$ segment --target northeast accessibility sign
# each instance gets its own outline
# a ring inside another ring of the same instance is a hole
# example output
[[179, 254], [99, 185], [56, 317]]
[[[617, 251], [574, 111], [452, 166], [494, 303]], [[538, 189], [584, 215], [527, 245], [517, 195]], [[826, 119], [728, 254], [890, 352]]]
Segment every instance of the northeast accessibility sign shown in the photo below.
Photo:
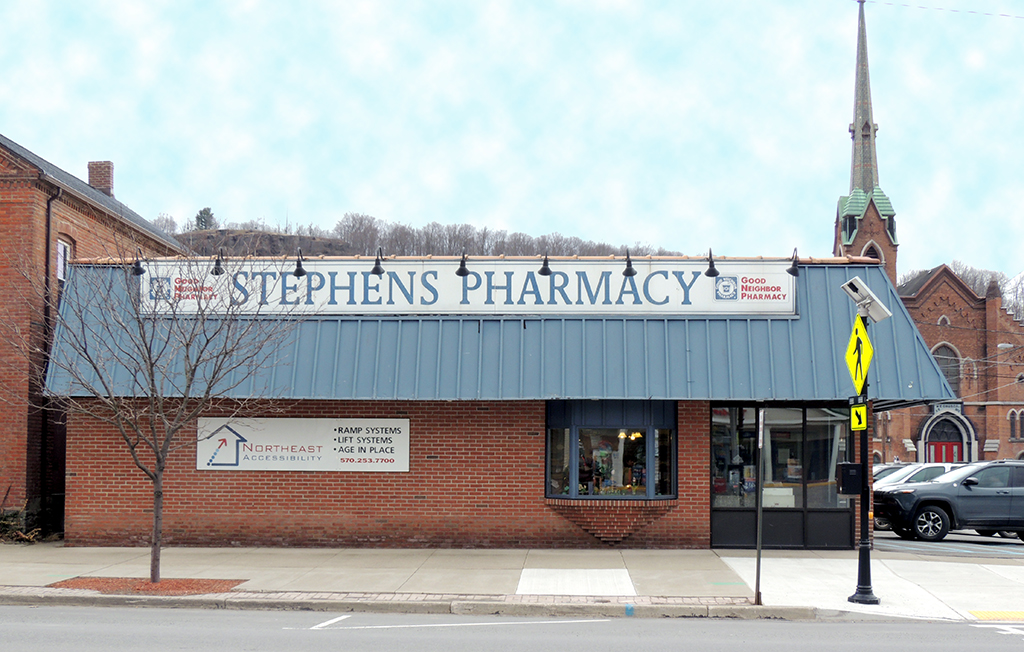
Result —
[[862, 394], [866, 380], [867, 374], [873, 354], [873, 348], [867, 334], [866, 327], [862, 318], [858, 313], [846, 352], [845, 358], [857, 394]]

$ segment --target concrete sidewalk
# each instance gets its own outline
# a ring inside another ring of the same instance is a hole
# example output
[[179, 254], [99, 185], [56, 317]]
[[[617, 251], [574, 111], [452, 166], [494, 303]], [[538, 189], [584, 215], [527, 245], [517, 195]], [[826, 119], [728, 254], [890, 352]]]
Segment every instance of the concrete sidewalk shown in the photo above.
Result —
[[701, 550], [586, 550], [166, 548], [163, 552], [162, 577], [245, 580], [229, 593], [183, 597], [102, 595], [94, 591], [50, 588], [49, 584], [76, 577], [148, 577], [149, 551], [145, 548], [64, 547], [60, 542], [28, 545], [0, 544], [0, 604], [118, 604], [234, 608], [498, 614], [514, 615], [693, 616], [805, 619], [822, 618], [914, 618], [964, 620], [1024, 620], [1024, 559], [976, 559], [873, 552], [872, 585], [880, 605], [859, 605], [846, 601], [858, 584], [856, 551], [767, 551], [762, 555], [761, 586], [763, 606], [754, 606], [755, 556], [753, 551]]

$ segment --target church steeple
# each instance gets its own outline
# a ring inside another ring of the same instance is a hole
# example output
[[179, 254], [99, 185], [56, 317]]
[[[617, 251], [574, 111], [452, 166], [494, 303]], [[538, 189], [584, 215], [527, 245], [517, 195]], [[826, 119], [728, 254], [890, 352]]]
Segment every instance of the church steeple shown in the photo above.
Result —
[[859, 10], [856, 73], [853, 120], [849, 128], [852, 140], [852, 155], [849, 196], [840, 197], [835, 226], [834, 254], [838, 256], [868, 256], [881, 260], [892, 282], [896, 284], [896, 250], [898, 246], [895, 229], [895, 213], [889, 200], [880, 188], [875, 142], [878, 127], [873, 121], [867, 48], [864, 0], [858, 0]]
[[857, 188], [868, 194], [879, 185], [877, 161], [875, 145], [875, 136], [878, 126], [873, 122], [864, 7], [864, 0], [859, 0], [859, 14], [856, 71], [856, 78], [853, 121], [849, 128], [853, 142], [850, 190], [851, 194]]

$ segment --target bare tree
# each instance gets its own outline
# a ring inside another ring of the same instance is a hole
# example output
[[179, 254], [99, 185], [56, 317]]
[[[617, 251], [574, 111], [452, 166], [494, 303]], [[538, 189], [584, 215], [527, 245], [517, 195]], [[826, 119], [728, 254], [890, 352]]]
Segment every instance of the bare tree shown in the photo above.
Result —
[[1001, 289], [1006, 285], [1008, 278], [1001, 272], [997, 272], [976, 268], [959, 261], [954, 260], [950, 266], [954, 273], [977, 294], [980, 296], [985, 296], [990, 280], [996, 280], [999, 284]]
[[333, 235], [351, 244], [357, 252], [367, 255], [373, 254], [380, 245], [381, 226], [380, 221], [371, 216], [357, 213], [346, 213], [333, 229]]
[[173, 235], [177, 232], [178, 226], [174, 218], [170, 214], [161, 212], [153, 221], [154, 226], [155, 226], [164, 232], [169, 235]]
[[1009, 281], [1003, 289], [1003, 307], [1007, 309], [1014, 317], [1018, 321], [1024, 320], [1024, 273]]
[[420, 247], [422, 251], [433, 253], [440, 255], [444, 255], [445, 231], [445, 227], [437, 222], [431, 222], [420, 229]]
[[[287, 224], [269, 230], [281, 234], [293, 234], [318, 238], [331, 237], [345, 241], [352, 253], [373, 256], [380, 247], [386, 255], [408, 256], [423, 255], [459, 256], [464, 250], [468, 255], [491, 256], [524, 256], [548, 254], [555, 256], [594, 256], [625, 255], [626, 245], [614, 246], [603, 242], [585, 241], [577, 237], [553, 233], [536, 237], [518, 232], [510, 234], [503, 230], [493, 230], [487, 227], [478, 228], [469, 224], [444, 224], [432, 222], [418, 228], [399, 223], [393, 223], [360, 213], [346, 213], [329, 232], [314, 224], [294, 226]], [[637, 242], [628, 247], [632, 255], [681, 255], [677, 252], [661, 248], [656, 250], [650, 245]], [[268, 229], [262, 221], [257, 223], [230, 224], [231, 228]]]
[[[250, 413], [255, 401], [268, 396], [269, 388], [260, 388], [259, 377], [295, 327], [295, 318], [265, 319], [230, 300], [233, 284], [248, 282], [232, 273], [237, 266], [230, 260], [183, 258], [147, 262], [136, 259], [130, 244], [119, 251], [131, 254], [95, 263], [74, 266], [62, 291], [59, 310], [51, 310], [53, 329], [52, 354], [48, 339], [22, 332], [11, 314], [0, 316], [0, 344], [13, 348], [39, 375], [34, 381], [42, 386], [43, 361], [48, 359], [48, 391], [50, 404], [66, 412], [70, 419], [98, 420], [116, 431], [135, 465], [152, 484], [153, 511], [150, 580], [159, 583], [163, 535], [164, 475], [169, 456], [195, 445], [194, 428], [197, 418], [215, 406], [229, 417]], [[256, 388], [243, 399], [224, 400], [242, 384]], [[287, 261], [277, 260], [266, 265], [287, 265]], [[291, 270], [278, 269], [279, 279]]]

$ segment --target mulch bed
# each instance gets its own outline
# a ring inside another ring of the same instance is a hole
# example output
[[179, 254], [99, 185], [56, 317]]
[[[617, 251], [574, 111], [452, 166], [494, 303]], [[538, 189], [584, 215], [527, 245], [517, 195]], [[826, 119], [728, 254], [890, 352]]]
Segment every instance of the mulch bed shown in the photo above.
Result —
[[157, 583], [152, 583], [146, 578], [77, 577], [47, 585], [53, 588], [78, 589], [92, 590], [105, 594], [129, 595], [134, 594], [181, 596], [221, 593], [227, 592], [246, 580], [228, 580], [173, 578], [163, 579]]

